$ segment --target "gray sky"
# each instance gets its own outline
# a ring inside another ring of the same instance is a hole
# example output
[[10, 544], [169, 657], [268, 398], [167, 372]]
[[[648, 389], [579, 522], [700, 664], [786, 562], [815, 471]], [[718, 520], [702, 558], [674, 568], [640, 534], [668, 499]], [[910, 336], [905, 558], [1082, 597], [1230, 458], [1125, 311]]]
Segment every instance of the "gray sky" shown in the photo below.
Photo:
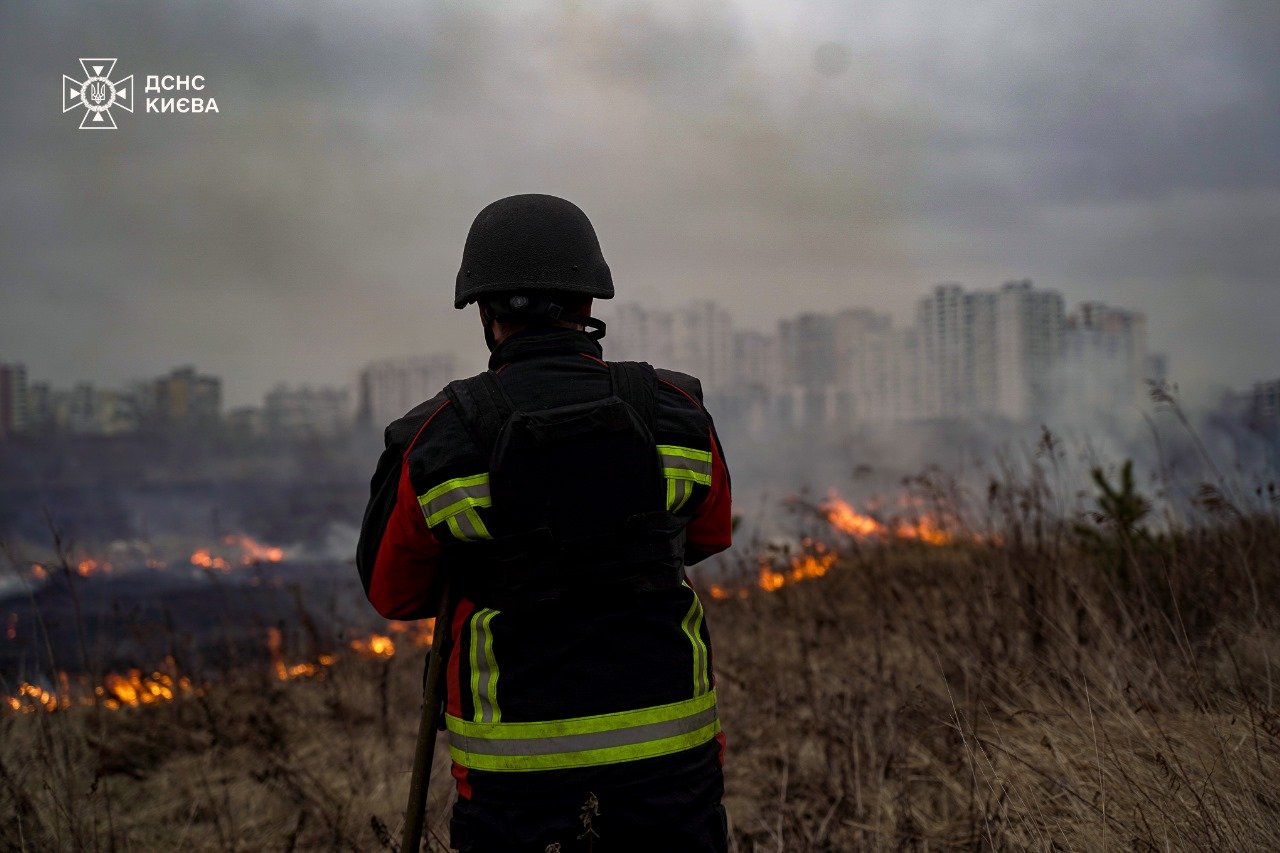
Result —
[[[742, 326], [765, 328], [782, 314], [868, 304], [908, 321], [913, 302], [938, 280], [989, 288], [1017, 276], [1063, 291], [1069, 304], [1093, 298], [1146, 311], [1153, 347], [1170, 352], [1174, 378], [1191, 390], [1280, 376], [1280, 65], [1280, 4], [1270, 0], [1167, 0], [1136, 3], [918, 0], [790, 3], [665, 0], [645, 3], [173, 2], [126, 0], [94, 6], [46, 1], [0, 5], [0, 361], [25, 361], [33, 378], [113, 384], [189, 362], [223, 376], [229, 404], [255, 403], [276, 380], [345, 383], [369, 359], [453, 348], [478, 367], [485, 355], [477, 321], [450, 308], [453, 280], [469, 221], [490, 200], [516, 192], [548, 192], [574, 199], [594, 220], [621, 295], [673, 304], [694, 296], [721, 299]], [[119, 114], [116, 133], [79, 132], [77, 114], [60, 114], [59, 84], [84, 56], [118, 56], [117, 74], [135, 73], [139, 100], [145, 73], [203, 74], [222, 112], [205, 116]]]

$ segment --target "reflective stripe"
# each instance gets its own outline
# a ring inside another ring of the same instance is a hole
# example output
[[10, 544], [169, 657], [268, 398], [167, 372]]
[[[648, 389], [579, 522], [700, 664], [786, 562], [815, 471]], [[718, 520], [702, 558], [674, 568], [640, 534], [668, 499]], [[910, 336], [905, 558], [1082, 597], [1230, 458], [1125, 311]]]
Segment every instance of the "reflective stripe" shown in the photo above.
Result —
[[667, 478], [667, 509], [671, 512], [676, 512], [686, 503], [693, 491], [693, 484], [685, 479]]
[[697, 746], [711, 739], [720, 731], [713, 691], [688, 700], [649, 708], [596, 716], [544, 722], [520, 723], [470, 723], [453, 716], [446, 716], [452, 758], [461, 766], [480, 770], [519, 771], [557, 769], [617, 763], [668, 754]]
[[493, 538], [474, 509], [468, 506], [465, 510], [447, 519], [448, 526], [452, 534], [459, 539], [469, 541], [485, 540]]
[[658, 445], [657, 448], [661, 458], [665, 476], [669, 479], [680, 479], [687, 480], [707, 486], [711, 486], [712, 457], [710, 452], [674, 445]]
[[475, 475], [448, 480], [434, 487], [418, 498], [428, 525], [433, 527], [445, 520], [472, 507], [488, 507], [492, 505], [489, 487], [489, 473]]
[[695, 695], [702, 695], [710, 691], [708, 667], [708, 649], [701, 636], [701, 628], [704, 617], [704, 611], [696, 592], [684, 581], [682, 583], [692, 596], [693, 600], [689, 610], [682, 622], [681, 629], [690, 641], [693, 654], [693, 687]]
[[501, 713], [496, 700], [496, 688], [499, 672], [493, 650], [493, 641], [490, 624], [499, 611], [488, 609], [479, 609], [471, 616], [471, 636], [470, 655], [471, 685], [475, 723], [497, 723], [501, 721]]
[[492, 505], [488, 473], [484, 473], [448, 480], [432, 488], [418, 498], [428, 525], [433, 528], [444, 522], [455, 538], [465, 541], [488, 540], [492, 537], [477, 512], [476, 508], [486, 508]]

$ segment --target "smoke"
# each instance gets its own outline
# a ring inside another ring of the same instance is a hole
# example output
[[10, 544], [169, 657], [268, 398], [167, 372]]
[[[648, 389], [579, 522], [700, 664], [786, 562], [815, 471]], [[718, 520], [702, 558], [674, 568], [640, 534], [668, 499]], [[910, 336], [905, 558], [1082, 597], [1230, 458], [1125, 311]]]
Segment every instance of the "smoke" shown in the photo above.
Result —
[[[190, 362], [224, 377], [230, 404], [251, 403], [278, 381], [343, 382], [372, 358], [449, 349], [477, 368], [485, 354], [475, 327], [449, 309], [448, 294], [470, 218], [490, 200], [513, 192], [548, 191], [572, 197], [594, 218], [621, 291], [634, 296], [690, 294], [720, 299], [748, 326], [802, 310], [869, 304], [905, 316], [918, 289], [936, 280], [997, 281], [1026, 274], [1074, 299], [1095, 298], [1148, 310], [1155, 349], [1169, 349], [1187, 386], [1244, 382], [1280, 373], [1265, 319], [1277, 313], [1275, 233], [1279, 216], [1280, 79], [1273, 59], [1274, 3], [1191, 0], [1123, 9], [1095, 0], [1070, 6], [1002, 2], [965, 10], [940, 0], [779, 7], [757, 3], [525, 4], [501, 11], [481, 4], [175, 3], [129, 0], [98, 8], [63, 2], [6, 5], [0, 13], [0, 75], [10, 83], [0, 104], [6, 133], [0, 144], [0, 258], [2, 358], [28, 362], [33, 378], [114, 384]], [[80, 134], [49, 93], [82, 55], [118, 56], [126, 73], [203, 73], [222, 110], [217, 117], [126, 115], [115, 134]]]

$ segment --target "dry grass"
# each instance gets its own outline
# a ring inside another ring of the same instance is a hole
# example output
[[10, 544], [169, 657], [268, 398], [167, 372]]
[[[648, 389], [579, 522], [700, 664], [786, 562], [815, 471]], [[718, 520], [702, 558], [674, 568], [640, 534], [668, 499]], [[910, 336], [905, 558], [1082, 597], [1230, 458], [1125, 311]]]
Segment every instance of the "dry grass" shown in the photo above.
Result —
[[[1013, 526], [1003, 545], [933, 548], [912, 543], [853, 551], [824, 578], [741, 600], [707, 601], [729, 747], [726, 800], [738, 850], [966, 849], [1280, 849], [1280, 716], [1273, 663], [1280, 655], [1280, 528], [1272, 517], [1232, 515], [1175, 536], [1081, 537], [1060, 526]], [[119, 712], [78, 711], [0, 717], [0, 846], [13, 849], [384, 849], [398, 833], [416, 721], [421, 662], [402, 654], [390, 662], [346, 658], [316, 681], [279, 683], [264, 671], [175, 703]], [[438, 756], [430, 828], [445, 840], [450, 781], [443, 752]]]
[[[1272, 663], [1280, 653], [1275, 582], [1280, 576], [1280, 533], [1274, 525], [1242, 525], [1151, 550], [1140, 563], [1142, 581], [1162, 589], [1120, 589], [1079, 554], [1000, 548], [869, 552], [819, 581], [724, 606], [716, 615], [718, 662], [733, 761], [727, 799], [741, 849], [813, 850], [966, 848], [1267, 850], [1280, 848], [1280, 728]], [[1245, 572], [1253, 574], [1260, 596], [1257, 611]], [[729, 630], [749, 623], [774, 627], [772, 631]]]

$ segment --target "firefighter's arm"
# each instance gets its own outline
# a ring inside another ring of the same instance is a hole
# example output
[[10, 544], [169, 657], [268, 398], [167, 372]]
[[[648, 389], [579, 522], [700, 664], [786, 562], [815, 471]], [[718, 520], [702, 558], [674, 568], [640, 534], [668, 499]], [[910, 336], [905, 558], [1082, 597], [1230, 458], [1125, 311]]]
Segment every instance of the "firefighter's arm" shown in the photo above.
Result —
[[398, 619], [424, 618], [433, 614], [434, 596], [438, 594], [436, 581], [440, 544], [427, 526], [410, 479], [406, 455], [427, 422], [422, 422], [408, 443], [395, 439], [399, 422], [387, 430], [387, 443], [371, 482], [371, 497], [364, 516], [357, 552], [357, 565], [366, 595], [376, 610], [385, 618]]
[[731, 546], [732, 536], [731, 481], [718, 438], [713, 426], [710, 430], [712, 462], [711, 483], [709, 492], [697, 507], [693, 518], [686, 528], [686, 565], [692, 565]]

